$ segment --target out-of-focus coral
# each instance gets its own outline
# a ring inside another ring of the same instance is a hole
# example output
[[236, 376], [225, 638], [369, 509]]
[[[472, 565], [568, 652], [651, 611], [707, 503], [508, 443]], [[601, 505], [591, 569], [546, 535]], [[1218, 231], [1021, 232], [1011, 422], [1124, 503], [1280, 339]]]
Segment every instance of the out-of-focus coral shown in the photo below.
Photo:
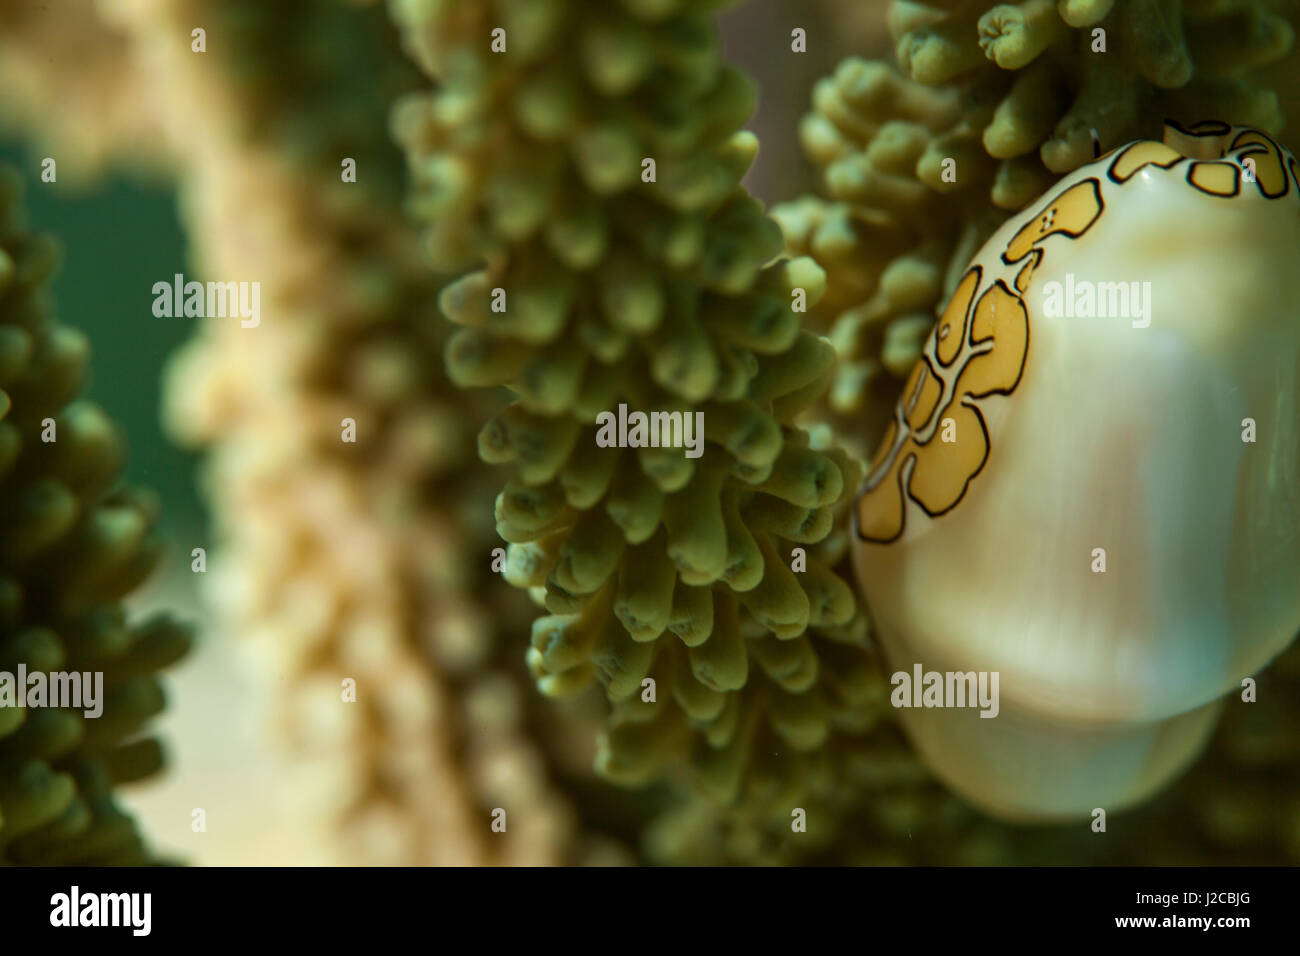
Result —
[[0, 10], [0, 121], [33, 139], [45, 154], [56, 160], [59, 180], [91, 178], [113, 162], [159, 170], [167, 159], [158, 149], [163, 143], [152, 114], [140, 108], [142, 75], [129, 55], [125, 37], [96, 14], [97, 0], [5, 0]]
[[[30, 672], [102, 673], [102, 715], [86, 717], [83, 709], [0, 707], [0, 864], [142, 864], [152, 858], [131, 817], [118, 806], [114, 787], [146, 778], [160, 769], [164, 759], [159, 741], [142, 733], [147, 722], [165, 707], [159, 671], [180, 658], [190, 646], [189, 630], [165, 616], [129, 623], [121, 602], [153, 569], [160, 547], [151, 533], [159, 507], [150, 495], [118, 484], [124, 453], [121, 435], [100, 407], [76, 398], [83, 388], [90, 345], [81, 333], [52, 319], [43, 289], [59, 258], [53, 242], [28, 233], [17, 198], [17, 176], [0, 175], [0, 668], [13, 683], [21, 665]], [[25, 694], [28, 687], [11, 685], [8, 691]]]
[[[834, 358], [828, 342], [800, 328], [802, 298], [818, 299], [824, 276], [809, 260], [778, 261], [780, 231], [737, 183], [753, 159], [757, 141], [739, 130], [755, 105], [750, 84], [721, 61], [711, 4], [664, 0], [489, 2], [406, 0], [390, 4], [413, 55], [438, 84], [434, 93], [405, 99], [393, 116], [414, 177], [412, 207], [429, 225], [425, 246], [436, 269], [465, 274], [442, 293], [442, 310], [458, 327], [446, 351], [451, 378], [462, 386], [507, 386], [515, 400], [479, 434], [479, 453], [514, 470], [496, 505], [497, 528], [510, 546], [506, 576], [550, 611], [534, 623], [529, 659], [543, 694], [562, 698], [601, 683], [614, 710], [597, 759], [603, 776], [634, 785], [686, 767], [696, 794], [790, 824], [792, 810], [836, 778], [841, 750], [869, 733], [880, 712], [882, 686], [850, 588], [836, 571], [846, 543], [831, 525], [860, 479], [860, 465], [836, 447], [828, 431], [796, 429], [792, 420], [825, 388]], [[703, 412], [703, 456], [688, 458], [681, 447], [602, 447], [597, 444], [597, 418], [624, 405], [634, 411]]]
[[840, 438], [860, 453], [870, 450], [883, 430], [886, 414], [934, 321], [935, 310], [950, 294], [966, 262], [1011, 211], [1021, 209], [1064, 173], [1131, 139], [1158, 138], [1166, 116], [1192, 123], [1211, 117], [1278, 132], [1283, 121], [1277, 93], [1257, 80], [1262, 71], [1286, 57], [1294, 43], [1291, 0], [1029, 0], [1015, 5], [984, 1], [919, 3], [895, 1], [888, 8], [888, 28], [895, 41], [897, 65], [849, 58], [814, 89], [813, 109], [800, 130], [805, 151], [822, 173], [825, 197], [806, 197], [773, 210], [793, 254], [811, 255], [828, 272], [827, 293], [814, 313], [815, 326], [827, 331], [841, 359], [828, 400]]
[[[441, 334], [431, 312], [438, 286], [418, 258], [417, 235], [403, 224], [400, 208], [401, 159], [386, 137], [386, 106], [413, 77], [383, 13], [335, 3], [180, 0], [137, 0], [114, 5], [110, 15], [129, 37], [180, 170], [182, 203], [196, 267], [205, 279], [260, 282], [261, 323], [246, 329], [238, 318], [211, 318], [168, 371], [168, 419], [176, 435], [211, 450], [205, 477], [221, 544], [209, 567], [225, 630], [245, 634], [259, 672], [283, 701], [278, 717], [291, 754], [287, 785], [337, 861], [390, 864], [555, 863], [582, 859], [607, 845], [579, 832], [577, 817], [552, 780], [551, 758], [530, 738], [517, 649], [502, 650], [497, 634], [524, 623], [491, 589], [490, 510], [473, 456], [474, 406], [449, 392], [441, 366]], [[194, 28], [205, 29], [206, 54], [190, 49]], [[496, 808], [506, 810], [505, 833], [491, 829]], [[356, 182], [344, 181], [344, 159], [356, 160]], [[356, 442], [343, 442], [344, 418], [354, 421]]]

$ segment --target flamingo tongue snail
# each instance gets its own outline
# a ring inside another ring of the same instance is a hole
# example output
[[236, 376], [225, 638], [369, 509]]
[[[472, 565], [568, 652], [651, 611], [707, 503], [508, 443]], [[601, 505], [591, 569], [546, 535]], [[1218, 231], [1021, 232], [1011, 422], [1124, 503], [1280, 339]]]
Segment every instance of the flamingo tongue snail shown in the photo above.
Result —
[[[905, 731], [932, 770], [968, 801], [1007, 820], [1074, 818], [1139, 802], [1169, 781], [1198, 754], [1215, 723], [1221, 699], [1270, 662], [1300, 630], [1300, 189], [1296, 159], [1261, 131], [1204, 122], [1188, 129], [1169, 123], [1163, 141], [1132, 142], [1073, 172], [992, 236], [965, 271], [906, 385], [856, 502], [854, 564], [882, 648], [898, 679], [894, 701]], [[901, 686], [914, 673], [996, 675], [999, 700], [993, 720], [973, 706], [920, 706]]]

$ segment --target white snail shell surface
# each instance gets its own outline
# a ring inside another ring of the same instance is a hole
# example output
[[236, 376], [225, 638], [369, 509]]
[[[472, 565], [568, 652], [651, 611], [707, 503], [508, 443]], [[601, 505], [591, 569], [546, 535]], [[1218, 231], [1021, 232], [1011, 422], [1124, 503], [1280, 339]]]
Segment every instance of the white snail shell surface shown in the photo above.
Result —
[[855, 506], [855, 569], [890, 666], [902, 671], [998, 673], [999, 715], [985, 720], [974, 707], [903, 707], [898, 716], [924, 759], [951, 787], [991, 813], [1010, 818], [1066, 817], [1133, 804], [1165, 783], [1198, 753], [1215, 723], [1219, 698], [1267, 664], [1300, 630], [1300, 182], [1294, 157], [1257, 130], [1207, 123], [1121, 148], [1071, 174], [995, 234], [975, 257], [938, 322], [906, 387]]

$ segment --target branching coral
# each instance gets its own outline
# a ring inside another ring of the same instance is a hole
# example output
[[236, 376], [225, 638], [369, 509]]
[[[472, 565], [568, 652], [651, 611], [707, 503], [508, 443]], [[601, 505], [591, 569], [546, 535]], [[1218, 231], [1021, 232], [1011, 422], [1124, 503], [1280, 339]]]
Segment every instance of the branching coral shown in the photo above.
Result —
[[800, 135], [807, 154], [822, 172], [827, 199], [808, 197], [773, 210], [794, 253], [812, 255], [828, 272], [828, 290], [814, 317], [834, 342], [841, 360], [829, 398], [841, 438], [868, 452], [884, 427], [883, 414], [914, 363], [940, 303], [950, 294], [968, 258], [1006, 216], [1036, 198], [1061, 175], [1132, 138], [1159, 138], [1164, 118], [1171, 116], [1190, 124], [1211, 117], [1277, 132], [1283, 122], [1275, 91], [1254, 81], [1259, 70], [1284, 58], [1292, 49], [1295, 31], [1285, 15], [1294, 4], [1258, 0], [1030, 0], [1017, 4], [891, 2], [887, 22], [896, 43], [898, 66], [851, 58], [818, 85]]
[[[397, 207], [400, 161], [385, 134], [386, 105], [412, 78], [381, 11], [357, 11], [340, 4], [140, 0], [113, 11], [154, 80], [155, 104], [178, 158], [183, 203], [197, 267], [210, 279], [260, 282], [262, 322], [244, 329], [238, 319], [212, 318], [169, 371], [168, 416], [176, 435], [212, 449], [206, 476], [222, 546], [211, 567], [214, 597], [229, 630], [246, 632], [260, 674], [285, 700], [278, 717], [292, 759], [286, 785], [340, 863], [551, 863], [582, 859], [604, 842], [586, 840], [527, 724], [517, 655], [503, 654], [495, 632], [520, 622], [506, 603], [486, 612], [491, 521], [473, 457], [473, 406], [447, 396], [438, 327], [428, 312], [437, 292]], [[205, 29], [207, 53], [191, 51], [191, 29]], [[491, 811], [507, 810], [507, 832], [493, 833]], [[345, 418], [355, 422], [356, 443], [341, 441]], [[356, 182], [344, 181], [343, 159], [356, 160]], [[356, 682], [356, 702], [344, 700], [348, 679]]]
[[[836, 511], [856, 486], [861, 467], [822, 432], [806, 433], [793, 420], [825, 387], [834, 359], [828, 343], [800, 327], [799, 300], [819, 298], [824, 277], [808, 259], [778, 261], [780, 230], [737, 184], [755, 155], [754, 137], [738, 130], [754, 106], [749, 83], [721, 63], [709, 5], [675, 2], [414, 2], [391, 4], [414, 56], [439, 84], [435, 93], [405, 100], [393, 117], [414, 177], [414, 210], [429, 223], [427, 250], [436, 269], [466, 273], [440, 297], [444, 313], [459, 327], [447, 347], [448, 369], [461, 386], [508, 386], [515, 400], [479, 434], [482, 457], [514, 468], [496, 507], [498, 530], [510, 544], [506, 578], [532, 591], [551, 613], [534, 622], [529, 660], [544, 694], [566, 698], [599, 681], [614, 707], [597, 762], [605, 777], [635, 785], [687, 764], [699, 793], [776, 812], [789, 825], [792, 810], [830, 771], [829, 759], [875, 723], [882, 688], [849, 587], [835, 571], [845, 542], [830, 532]], [[677, 448], [616, 448], [597, 445], [597, 416], [624, 403], [633, 410], [702, 412], [707, 445], [697, 460]], [[806, 570], [791, 555], [805, 548]]]
[[124, 454], [121, 437], [101, 408], [76, 398], [84, 384], [89, 345], [82, 334], [51, 319], [43, 289], [57, 262], [57, 250], [48, 239], [29, 235], [18, 206], [16, 176], [0, 177], [0, 668], [11, 680], [21, 665], [29, 672], [71, 671], [103, 674], [103, 711], [97, 718], [67, 708], [20, 709], [10, 699], [0, 710], [0, 863], [101, 865], [146, 863], [151, 857], [132, 819], [118, 806], [113, 787], [145, 778], [160, 769], [164, 757], [158, 740], [139, 734], [165, 704], [158, 673], [187, 652], [190, 632], [166, 616], [129, 624], [121, 600], [151, 572], [160, 551], [151, 533], [159, 508], [152, 496], [117, 484]]

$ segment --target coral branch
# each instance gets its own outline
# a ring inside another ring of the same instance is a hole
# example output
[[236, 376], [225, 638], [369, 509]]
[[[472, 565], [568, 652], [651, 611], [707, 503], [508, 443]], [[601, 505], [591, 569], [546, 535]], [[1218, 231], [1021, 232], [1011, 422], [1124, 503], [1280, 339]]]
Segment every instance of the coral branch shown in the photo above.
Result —
[[151, 533], [159, 510], [151, 496], [118, 483], [123, 457], [122, 437], [101, 409], [77, 398], [83, 387], [90, 346], [80, 333], [51, 319], [43, 290], [59, 259], [52, 241], [28, 234], [17, 200], [17, 178], [7, 171], [0, 177], [0, 530], [0, 671], [5, 672], [3, 698], [28, 693], [28, 682], [14, 686], [14, 671], [102, 674], [102, 713], [91, 717], [84, 709], [63, 707], [20, 708], [12, 698], [0, 705], [0, 862], [27, 865], [140, 865], [152, 859], [133, 821], [116, 803], [114, 786], [146, 778], [161, 769], [164, 755], [157, 739], [138, 736], [165, 704], [158, 673], [184, 655], [190, 646], [190, 631], [165, 615], [129, 624], [121, 602], [153, 569], [160, 548]]
[[[859, 479], [860, 467], [824, 434], [812, 439], [793, 420], [828, 385], [833, 351], [817, 337], [800, 332], [796, 298], [817, 301], [822, 273], [806, 259], [768, 264], [780, 250], [780, 230], [737, 185], [757, 150], [752, 135], [737, 131], [754, 106], [749, 84], [722, 64], [712, 23], [695, 4], [456, 2], [393, 3], [413, 55], [439, 84], [435, 93], [405, 99], [393, 116], [415, 180], [411, 208], [427, 221], [426, 247], [438, 268], [473, 268], [465, 252], [474, 249], [480, 268], [447, 287], [443, 312], [461, 327], [446, 356], [457, 382], [508, 387], [516, 399], [479, 436], [485, 460], [511, 465], [514, 476], [497, 502], [498, 531], [511, 545], [509, 579], [530, 589], [552, 614], [535, 621], [529, 660], [543, 694], [569, 697], [599, 682], [614, 707], [597, 761], [604, 776], [633, 785], [690, 765], [697, 790], [723, 801], [767, 803], [768, 791], [799, 792], [804, 766], [855, 720], [856, 705], [817, 661], [828, 644], [849, 660], [871, 658], [850, 588], [835, 572], [844, 544], [826, 533]], [[620, 407], [702, 414], [705, 444], [698, 460], [675, 448], [608, 448], [596, 443], [598, 414]], [[798, 677], [775, 684], [753, 660], [755, 646], [774, 640], [799, 648]], [[865, 98], [891, 99], [891, 89], [863, 83], [853, 91]], [[806, 567], [791, 568], [795, 544], [807, 550]], [[932, 98], [920, 93], [905, 105], [926, 112]], [[883, 184], [856, 180], [853, 189], [881, 191]]]

